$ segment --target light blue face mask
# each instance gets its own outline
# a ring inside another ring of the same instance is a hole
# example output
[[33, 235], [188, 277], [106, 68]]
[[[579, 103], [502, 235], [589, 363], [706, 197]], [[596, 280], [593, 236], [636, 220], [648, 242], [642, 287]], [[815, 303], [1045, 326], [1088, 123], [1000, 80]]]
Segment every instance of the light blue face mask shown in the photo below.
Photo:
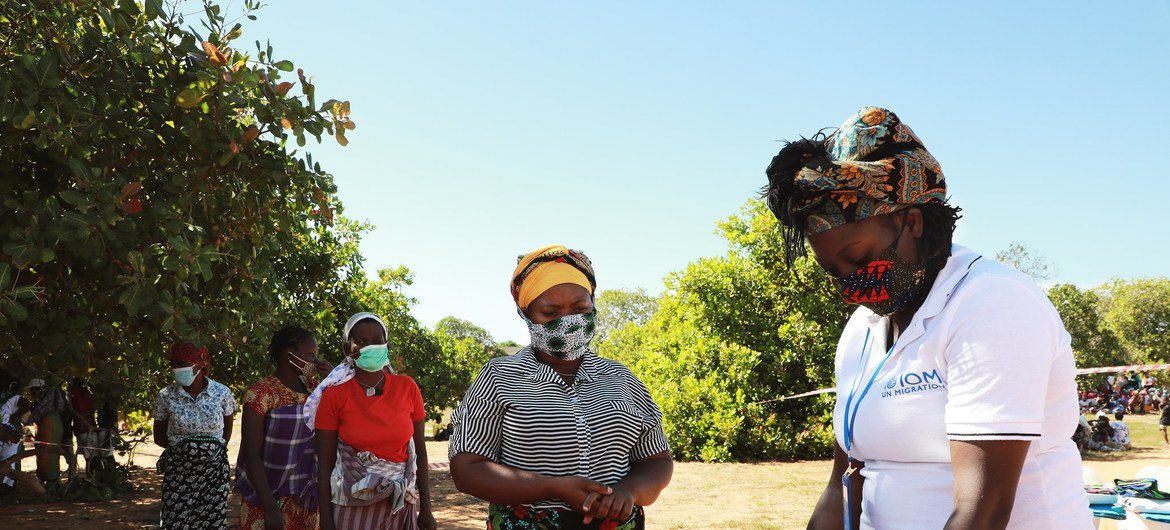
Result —
[[195, 379], [196, 373], [193, 366], [186, 367], [172, 369], [176, 382], [183, 387], [187, 387], [191, 385]]
[[389, 364], [388, 353], [388, 346], [384, 344], [364, 346], [359, 352], [359, 356], [354, 362], [355, 366], [367, 372], [375, 372], [379, 371], [384, 367]]

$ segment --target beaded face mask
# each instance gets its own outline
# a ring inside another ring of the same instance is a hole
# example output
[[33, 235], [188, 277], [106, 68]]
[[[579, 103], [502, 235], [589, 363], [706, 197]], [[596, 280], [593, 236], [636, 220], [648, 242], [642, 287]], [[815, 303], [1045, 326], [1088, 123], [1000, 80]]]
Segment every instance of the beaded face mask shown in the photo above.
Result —
[[926, 283], [926, 266], [922, 264], [916, 265], [908, 263], [899, 256], [896, 249], [901, 237], [901, 232], [896, 240], [874, 260], [850, 274], [843, 277], [833, 277], [833, 283], [847, 303], [863, 305], [879, 315], [886, 316], [897, 313], [918, 299]]

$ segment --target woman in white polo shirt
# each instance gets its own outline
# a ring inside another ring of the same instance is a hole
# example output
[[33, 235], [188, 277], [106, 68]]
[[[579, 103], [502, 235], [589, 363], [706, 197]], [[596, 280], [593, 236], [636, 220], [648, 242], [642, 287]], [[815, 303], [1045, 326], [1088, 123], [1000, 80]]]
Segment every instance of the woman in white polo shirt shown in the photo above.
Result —
[[836, 132], [786, 144], [768, 168], [767, 203], [784, 227], [788, 262], [804, 254], [806, 240], [816, 259], [848, 302], [860, 305], [844, 329], [836, 353], [837, 404], [834, 413], [836, 455], [833, 473], [810, 519], [809, 528], [937, 529], [941, 528], [1088, 529], [1093, 527], [1081, 485], [1081, 457], [1071, 439], [1078, 416], [1074, 363], [1068, 335], [1044, 292], [1019, 271], [950, 242], [960, 210], [946, 203], [946, 186], [938, 163], [909, 128], [888, 110], [868, 106], [853, 115]]

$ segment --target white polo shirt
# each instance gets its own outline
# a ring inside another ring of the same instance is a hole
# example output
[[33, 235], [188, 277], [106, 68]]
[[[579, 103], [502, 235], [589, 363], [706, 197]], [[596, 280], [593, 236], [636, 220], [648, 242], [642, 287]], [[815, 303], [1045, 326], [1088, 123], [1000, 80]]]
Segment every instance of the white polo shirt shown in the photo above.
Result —
[[[943, 528], [954, 507], [949, 441], [954, 440], [1030, 440], [1008, 529], [1092, 529], [1093, 525], [1081, 481], [1081, 459], [1071, 437], [1077, 425], [1079, 413], [1070, 338], [1052, 304], [1030, 278], [1010, 267], [956, 245], [925, 301], [902, 334], [865, 398], [860, 403], [854, 426], [852, 457], [865, 462], [861, 527], [883, 529]], [[838, 399], [834, 413], [834, 431], [838, 444], [844, 449], [845, 404], [856, 382], [855, 401], [888, 351], [888, 320], [861, 306], [851, 317], [840, 339], [835, 360]]]

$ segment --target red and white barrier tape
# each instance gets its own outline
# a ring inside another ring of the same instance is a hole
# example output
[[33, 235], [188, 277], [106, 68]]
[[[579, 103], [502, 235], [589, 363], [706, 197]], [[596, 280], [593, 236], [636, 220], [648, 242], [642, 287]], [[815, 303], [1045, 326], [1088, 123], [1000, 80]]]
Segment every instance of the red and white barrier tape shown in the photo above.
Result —
[[[1087, 368], [1079, 369], [1075, 372], [1078, 375], [1102, 373], [1113, 373], [1129, 371], [1149, 371], [1170, 370], [1170, 364], [1146, 364], [1142, 365], [1133, 365]], [[763, 403], [793, 399], [826, 393], [835, 392], [835, 388], [824, 388], [795, 395], [783, 397], [778, 399], [758, 402], [756, 403]]]
[[1077, 369], [1077, 375], [1087, 374], [1115, 372], [1132, 371], [1147, 371], [1170, 370], [1170, 364], [1147, 364], [1143, 365], [1133, 365], [1104, 367]]

